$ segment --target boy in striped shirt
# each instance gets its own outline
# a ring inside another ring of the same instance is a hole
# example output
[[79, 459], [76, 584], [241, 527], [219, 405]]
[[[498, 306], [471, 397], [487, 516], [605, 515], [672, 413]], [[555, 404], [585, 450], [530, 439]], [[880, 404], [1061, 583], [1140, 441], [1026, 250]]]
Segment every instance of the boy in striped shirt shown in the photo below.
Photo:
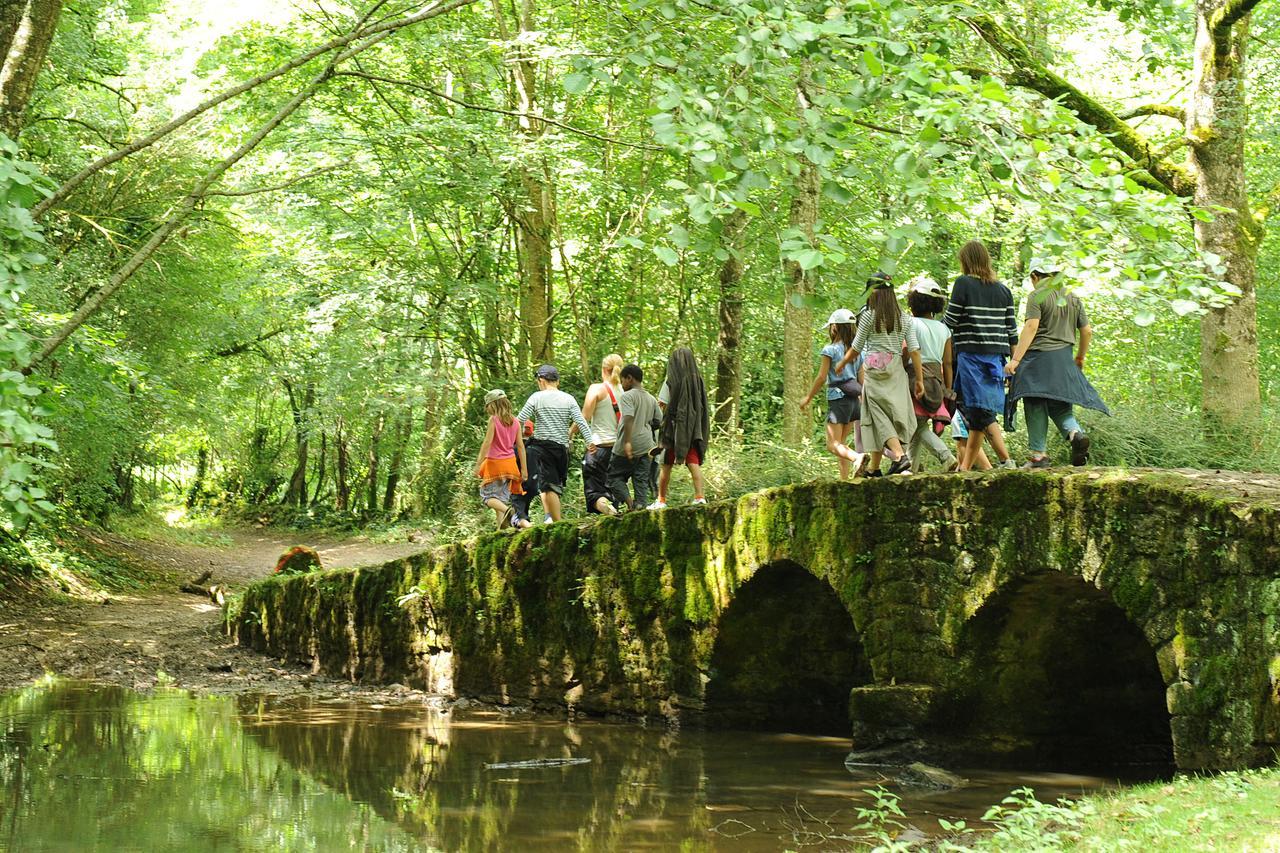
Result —
[[532, 419], [535, 424], [533, 436], [526, 444], [529, 481], [524, 484], [525, 497], [517, 507], [517, 518], [528, 519], [528, 503], [534, 493], [540, 495], [545, 514], [554, 522], [561, 521], [561, 500], [568, 469], [568, 449], [571, 425], [576, 424], [586, 443], [588, 455], [596, 450], [592, 431], [575, 399], [559, 389], [559, 373], [553, 365], [543, 364], [535, 373], [539, 390], [530, 396], [516, 417], [523, 422]]

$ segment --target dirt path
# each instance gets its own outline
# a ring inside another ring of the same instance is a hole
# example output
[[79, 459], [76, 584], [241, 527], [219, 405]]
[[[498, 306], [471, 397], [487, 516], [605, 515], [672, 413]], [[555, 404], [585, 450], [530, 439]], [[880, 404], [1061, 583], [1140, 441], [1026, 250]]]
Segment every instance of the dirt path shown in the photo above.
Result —
[[163, 684], [212, 692], [294, 692], [323, 686], [327, 692], [361, 692], [361, 688], [330, 681], [234, 646], [220, 631], [220, 609], [205, 597], [177, 592], [169, 578], [189, 579], [208, 569], [213, 572], [212, 583], [221, 583], [234, 591], [270, 573], [282, 551], [301, 543], [316, 548], [327, 568], [375, 565], [422, 550], [424, 545], [406, 542], [385, 544], [356, 540], [335, 540], [268, 530], [235, 530], [227, 533], [233, 544], [216, 547], [154, 541], [130, 540], [110, 534], [90, 534], [94, 547], [147, 570], [174, 590], [112, 596], [95, 601], [47, 602], [0, 610], [0, 689], [24, 686], [47, 673], [143, 689]]

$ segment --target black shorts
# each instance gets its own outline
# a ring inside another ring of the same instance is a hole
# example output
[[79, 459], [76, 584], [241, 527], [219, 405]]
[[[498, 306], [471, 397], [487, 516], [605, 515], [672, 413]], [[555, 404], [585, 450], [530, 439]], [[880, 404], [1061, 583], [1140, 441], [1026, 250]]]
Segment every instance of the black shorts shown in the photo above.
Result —
[[525, 492], [531, 495], [546, 492], [563, 493], [568, 471], [568, 447], [552, 442], [531, 438], [526, 444], [527, 465], [530, 479], [525, 485]]
[[599, 445], [595, 452], [587, 455], [582, 462], [583, 484], [588, 513], [597, 513], [596, 504], [601, 497], [608, 499], [612, 497], [608, 482], [613, 446]]
[[983, 432], [998, 421], [998, 413], [985, 409], [968, 407], [962, 405], [960, 409], [968, 429], [972, 432]]
[[825, 422], [831, 424], [849, 424], [861, 420], [860, 413], [860, 400], [855, 397], [845, 396], [840, 398], [828, 400], [828, 414]]

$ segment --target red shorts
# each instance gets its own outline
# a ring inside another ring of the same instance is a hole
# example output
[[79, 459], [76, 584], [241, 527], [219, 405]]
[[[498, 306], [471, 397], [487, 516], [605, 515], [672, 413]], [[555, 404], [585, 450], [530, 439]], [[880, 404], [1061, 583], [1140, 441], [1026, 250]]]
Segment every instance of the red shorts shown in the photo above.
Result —
[[[702, 458], [696, 446], [691, 446], [688, 451], [682, 464], [686, 464], [702, 465]], [[667, 448], [662, 462], [667, 465], [675, 465], [675, 460], [674, 449]]]

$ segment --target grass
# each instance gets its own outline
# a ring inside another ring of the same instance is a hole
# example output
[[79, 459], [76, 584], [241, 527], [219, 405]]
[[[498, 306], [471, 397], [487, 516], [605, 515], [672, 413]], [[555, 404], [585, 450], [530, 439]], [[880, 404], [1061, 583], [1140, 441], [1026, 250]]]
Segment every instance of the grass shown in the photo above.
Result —
[[219, 530], [223, 523], [219, 517], [187, 509], [184, 504], [157, 504], [138, 512], [111, 516], [110, 530], [132, 539], [148, 541], [161, 541], [207, 547], [227, 547], [234, 543], [232, 538]]
[[155, 582], [154, 573], [142, 570], [94, 548], [83, 530], [62, 524], [60, 519], [55, 518], [33, 526], [19, 539], [6, 538], [0, 542], [0, 601], [35, 595], [69, 596], [80, 598], [95, 597], [103, 592], [123, 592], [139, 590]]

